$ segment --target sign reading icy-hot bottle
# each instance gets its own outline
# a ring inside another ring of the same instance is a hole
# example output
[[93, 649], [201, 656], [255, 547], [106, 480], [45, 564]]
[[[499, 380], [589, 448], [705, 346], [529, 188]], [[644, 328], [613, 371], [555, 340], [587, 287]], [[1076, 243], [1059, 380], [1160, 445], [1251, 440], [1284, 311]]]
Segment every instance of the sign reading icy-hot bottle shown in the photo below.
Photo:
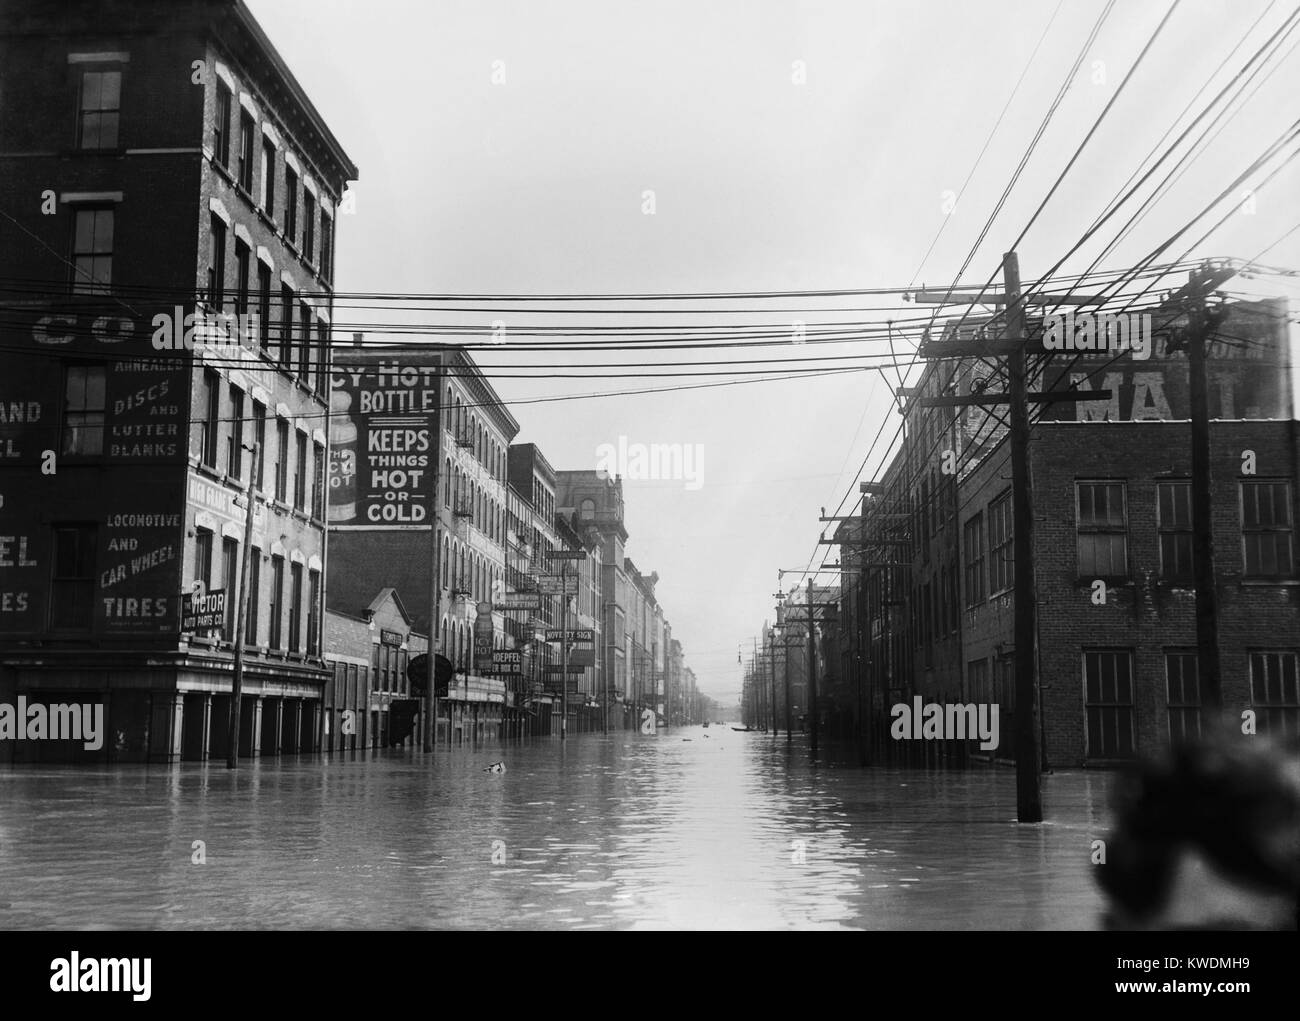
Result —
[[439, 407], [440, 356], [435, 353], [358, 348], [340, 350], [335, 356], [331, 382], [331, 448], [329, 512], [330, 527], [361, 529], [429, 529], [433, 517], [436, 473], [435, 458]]

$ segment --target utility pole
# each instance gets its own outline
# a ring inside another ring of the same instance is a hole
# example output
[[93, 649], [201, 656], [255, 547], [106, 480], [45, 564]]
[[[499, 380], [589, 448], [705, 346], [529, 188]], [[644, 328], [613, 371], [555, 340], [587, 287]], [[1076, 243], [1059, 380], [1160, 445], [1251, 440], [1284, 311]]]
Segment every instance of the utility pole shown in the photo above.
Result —
[[[430, 476], [431, 491], [429, 509], [430, 570], [426, 687], [423, 711], [422, 742], [424, 752], [433, 752], [436, 740], [437, 699], [436, 692], [436, 656], [441, 653], [438, 640], [438, 624], [440, 616], [440, 552], [437, 533], [437, 523], [439, 519], [439, 496], [443, 410], [441, 381], [442, 360], [438, 357], [434, 388], [436, 405], [433, 418], [433, 446]], [[449, 744], [450, 740], [450, 722], [449, 718]]]
[[234, 670], [232, 688], [230, 718], [228, 722], [228, 750], [227, 769], [237, 769], [239, 744], [244, 652], [244, 629], [247, 616], [248, 593], [247, 578], [250, 567], [256, 491], [255, 486], [261, 453], [261, 442], [255, 441], [252, 448], [253, 457], [249, 480], [245, 493], [247, 505], [243, 547], [239, 580], [239, 595], [236, 613], [234, 640]]
[[1222, 710], [1221, 669], [1217, 630], [1217, 597], [1211, 497], [1211, 472], [1206, 345], [1221, 319], [1221, 314], [1206, 309], [1206, 295], [1233, 273], [1201, 266], [1191, 272], [1186, 290], [1189, 322], [1185, 333], [1170, 345], [1174, 350], [1184, 342], [1188, 348], [1192, 471], [1191, 488], [1198, 678], [1205, 706], [1218, 717]]
[[1026, 379], [1024, 315], [1017, 255], [1011, 252], [1004, 254], [1003, 265], [1006, 306], [1006, 340], [1013, 346], [1008, 356], [1010, 435], [1012, 486], [1014, 581], [1014, 633], [1015, 650], [1017, 808], [1019, 822], [1042, 822], [1037, 715], [1036, 666], [1036, 600], [1033, 555], [1033, 512], [1029, 454], [1029, 428]]
[[769, 629], [767, 634], [768, 654], [768, 661], [771, 697], [770, 702], [770, 713], [772, 724], [772, 734], [775, 741], [778, 734], [776, 710], [775, 667], [775, 634], [774, 629]]
[[[1014, 585], [1014, 622], [1016, 714], [1015, 736], [1018, 822], [1041, 822], [1040, 758], [1037, 693], [1036, 596], [1034, 583], [1032, 482], [1030, 478], [1028, 401], [1040, 403], [1110, 399], [1109, 390], [1027, 392], [1025, 349], [1026, 345], [1024, 307], [1027, 300], [1035, 304], [1102, 304], [1101, 298], [1076, 295], [1061, 299], [1040, 295], [1022, 296], [1017, 254], [1011, 251], [1003, 255], [1004, 294], [979, 295], [969, 301], [1005, 305], [1006, 324], [1001, 336], [967, 345], [959, 340], [922, 345], [933, 349], [922, 354], [923, 358], [1002, 355], [1007, 357], [1008, 393], [916, 398], [919, 407], [959, 407], [1009, 404], [1009, 442], [1012, 478]], [[945, 300], [922, 295], [917, 300]]]
[[561, 560], [561, 593], [562, 613], [561, 617], [562, 683], [562, 709], [560, 731], [560, 738], [563, 743], [567, 736], [568, 652], [569, 645], [568, 626], [567, 560]]
[[815, 623], [812, 579], [808, 578], [806, 584], [808, 611], [808, 664], [809, 668], [808, 689], [808, 715], [810, 726], [811, 756], [815, 760], [818, 753], [818, 732], [815, 649]]

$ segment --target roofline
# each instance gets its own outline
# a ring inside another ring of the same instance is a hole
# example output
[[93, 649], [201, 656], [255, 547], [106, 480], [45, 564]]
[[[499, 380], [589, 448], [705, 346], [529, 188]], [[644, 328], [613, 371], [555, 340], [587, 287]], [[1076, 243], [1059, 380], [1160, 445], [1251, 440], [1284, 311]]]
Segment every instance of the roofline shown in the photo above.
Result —
[[258, 45], [263, 48], [273, 68], [282, 78], [295, 100], [299, 103], [320, 136], [345, 171], [347, 181], [358, 180], [359, 170], [344, 150], [290, 69], [243, 0], [228, 0], [239, 22], [250, 34]]

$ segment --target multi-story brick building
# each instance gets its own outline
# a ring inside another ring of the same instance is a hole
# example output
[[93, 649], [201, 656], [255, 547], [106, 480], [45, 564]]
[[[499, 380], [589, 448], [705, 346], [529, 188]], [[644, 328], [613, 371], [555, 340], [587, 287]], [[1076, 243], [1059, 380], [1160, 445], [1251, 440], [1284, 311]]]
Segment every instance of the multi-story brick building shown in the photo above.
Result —
[[[1066, 766], [1105, 764], [1201, 730], [1207, 721], [1197, 670], [1190, 501], [1191, 443], [1186, 355], [1164, 351], [1147, 358], [1040, 365], [1029, 389], [1100, 385], [1113, 392], [1109, 401], [1052, 404], [1033, 428], [1029, 454], [1033, 493], [1041, 741], [1044, 763]], [[898, 752], [889, 735], [889, 707], [919, 695], [926, 701], [998, 704], [1000, 744], [991, 756], [1012, 759], [1016, 715], [1013, 571], [1009, 452], [1004, 429], [980, 410], [925, 409], [909, 399], [904, 447], [864, 498], [860, 532], [842, 528], [846, 564], [859, 561], [846, 629], [862, 631], [867, 741], [877, 755]], [[1300, 476], [1300, 450], [1289, 379], [1285, 307], [1275, 302], [1232, 303], [1208, 354], [1213, 521], [1223, 702], [1230, 715], [1255, 714], [1260, 728], [1293, 735], [1300, 727], [1300, 582], [1296, 558], [1297, 480]], [[972, 359], [932, 365], [909, 397], [936, 396], [952, 383], [960, 394], [984, 388], [977, 380], [997, 377], [996, 363]], [[909, 751], [962, 758], [975, 748], [926, 742]]]
[[[321, 656], [327, 392], [336, 208], [355, 167], [242, 1], [96, 3], [11, 0], [0, 23], [0, 276], [6, 283], [6, 371], [0, 381], [0, 493], [0, 611], [0, 697], [104, 703], [111, 737], [93, 757], [136, 762], [225, 756], [248, 487], [255, 487], [240, 752], [253, 755], [311, 749], [326, 670]], [[205, 630], [182, 630], [182, 596], [197, 586], [226, 593], [225, 619]], [[81, 752], [50, 744], [23, 751], [61, 757]]]
[[594, 469], [557, 472], [557, 504], [561, 513], [576, 514], [579, 526], [585, 529], [593, 526], [600, 546], [599, 610], [602, 623], [597, 688], [602, 694], [610, 726], [625, 726], [622, 706], [628, 691], [629, 675], [629, 582], [625, 567], [625, 548], [628, 536], [624, 523], [622, 481]]
[[[426, 635], [436, 599], [437, 651], [452, 661], [456, 676], [439, 700], [439, 740], [461, 741], [500, 738], [507, 701], [505, 682], [493, 673], [492, 651], [506, 647], [505, 615], [493, 607], [493, 596], [505, 588], [507, 511], [507, 448], [520, 427], [466, 351], [455, 347], [423, 348], [367, 347], [357, 334], [351, 348], [339, 351], [338, 362], [375, 372], [381, 400], [366, 397], [340, 372], [336, 374], [331, 432], [334, 445], [330, 494], [329, 609], [347, 617], [361, 617], [382, 589], [395, 589], [409, 613], [411, 629]], [[364, 450], [356, 422], [365, 420], [373, 448]], [[442, 379], [436, 401], [425, 382], [435, 373]], [[437, 493], [432, 495], [432, 465], [437, 465]], [[435, 535], [430, 537], [430, 504]]]
[[406, 672], [412, 658], [427, 653], [427, 637], [412, 631], [412, 619], [395, 589], [385, 588], [357, 617], [328, 609], [325, 615], [325, 658], [333, 673], [324, 690], [320, 748], [324, 751], [353, 751], [418, 742], [416, 723], [423, 702], [413, 690]]

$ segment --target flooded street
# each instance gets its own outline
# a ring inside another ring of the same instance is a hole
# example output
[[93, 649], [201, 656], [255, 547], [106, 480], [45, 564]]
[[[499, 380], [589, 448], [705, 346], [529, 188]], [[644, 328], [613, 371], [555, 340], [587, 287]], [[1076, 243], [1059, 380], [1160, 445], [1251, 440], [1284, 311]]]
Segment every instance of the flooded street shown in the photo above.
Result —
[[[1097, 928], [1101, 901], [1089, 869], [1090, 842], [1105, 835], [1110, 774], [1079, 771], [1043, 777], [1044, 824], [1020, 827], [1015, 822], [1015, 776], [1009, 769], [936, 772], [866, 769], [824, 761], [813, 769], [801, 742], [716, 727], [672, 729], [652, 736], [624, 732], [474, 749], [291, 757], [244, 762], [234, 774], [218, 762], [160, 767], [17, 767], [0, 770], [0, 928], [545, 928], [606, 929], [663, 928], [1058, 929]], [[483, 769], [504, 760], [504, 774]]]

